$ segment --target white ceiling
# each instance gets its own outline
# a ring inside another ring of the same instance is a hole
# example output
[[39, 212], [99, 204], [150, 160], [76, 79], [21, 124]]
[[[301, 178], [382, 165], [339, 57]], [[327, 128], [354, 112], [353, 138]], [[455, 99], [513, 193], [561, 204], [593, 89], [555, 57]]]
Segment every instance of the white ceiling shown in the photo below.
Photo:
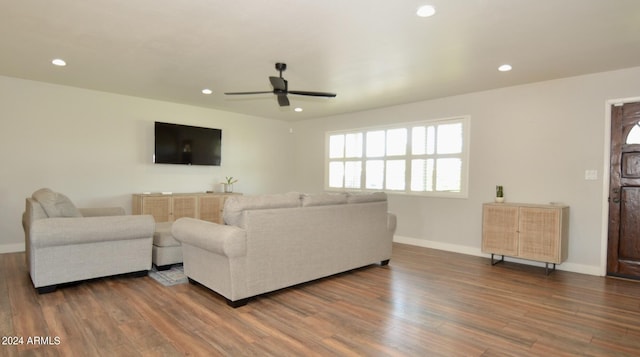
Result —
[[[22, 78], [187, 104], [283, 120], [314, 118], [538, 81], [640, 66], [640, 0], [329, 0], [319, 1], [285, 0], [274, 1], [254, 0], [221, 1], [215, 0], [0, 0], [0, 75]], [[289, 82], [289, 89], [334, 92], [338, 97], [330, 99], [289, 95], [291, 107], [279, 108], [274, 94], [227, 97], [223, 92], [272, 90], [267, 77], [276, 75], [275, 62], [287, 62], [288, 68], [283, 75]], [[420, 18], [415, 15], [416, 9], [423, 4], [435, 5], [437, 12], [432, 18]], [[64, 58], [69, 66], [55, 68], [50, 62], [54, 58]], [[512, 64], [514, 71], [503, 73], [496, 70], [502, 63]], [[202, 88], [210, 88], [215, 92], [209, 96], [201, 93]], [[296, 114], [293, 107], [302, 107], [304, 111]]]

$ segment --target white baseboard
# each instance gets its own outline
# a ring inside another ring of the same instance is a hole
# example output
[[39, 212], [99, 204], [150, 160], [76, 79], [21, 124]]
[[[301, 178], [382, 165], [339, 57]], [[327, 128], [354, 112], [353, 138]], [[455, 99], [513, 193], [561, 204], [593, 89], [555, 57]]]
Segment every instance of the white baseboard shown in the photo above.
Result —
[[14, 243], [12, 244], [4, 244], [0, 245], [0, 254], [8, 253], [23, 252], [25, 251], [25, 244], [23, 243]]
[[[453, 252], [468, 255], [490, 258], [490, 254], [486, 254], [482, 253], [480, 248], [466, 246], [432, 241], [395, 235], [394, 238], [394, 242], [411, 245], [434, 249]], [[566, 271], [590, 275], [603, 276], [600, 266], [593, 266], [564, 262], [564, 263], [556, 265], [556, 269]], [[505, 261], [515, 262], [521, 264], [544, 267], [544, 263], [509, 257], [505, 257]]]

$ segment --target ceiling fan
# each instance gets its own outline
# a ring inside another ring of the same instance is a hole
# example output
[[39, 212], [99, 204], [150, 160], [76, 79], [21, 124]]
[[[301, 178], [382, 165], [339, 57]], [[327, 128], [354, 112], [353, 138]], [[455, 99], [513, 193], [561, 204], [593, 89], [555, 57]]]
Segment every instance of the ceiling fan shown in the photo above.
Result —
[[287, 66], [286, 63], [276, 63], [275, 66], [276, 70], [279, 71], [279, 77], [270, 76], [269, 79], [273, 89], [272, 91], [237, 92], [224, 93], [227, 95], [246, 95], [257, 94], [272, 93], [276, 95], [278, 100], [279, 106], [283, 107], [291, 105], [287, 96], [289, 94], [308, 96], [327, 97], [336, 97], [335, 93], [308, 91], [288, 90], [288, 81], [282, 77], [282, 72], [286, 70]]

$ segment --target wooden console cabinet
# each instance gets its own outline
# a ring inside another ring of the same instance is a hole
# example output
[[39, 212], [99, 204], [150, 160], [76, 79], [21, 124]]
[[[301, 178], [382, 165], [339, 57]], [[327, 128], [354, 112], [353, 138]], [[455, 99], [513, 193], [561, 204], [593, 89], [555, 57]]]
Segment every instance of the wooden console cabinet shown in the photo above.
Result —
[[132, 201], [132, 212], [134, 215], [141, 214], [147, 214], [152, 215], [157, 222], [171, 222], [183, 217], [188, 217], [200, 219], [221, 224], [223, 223], [222, 212], [225, 200], [231, 195], [237, 195], [237, 193], [187, 193], [161, 194], [133, 194]]
[[[544, 262], [547, 275], [549, 272], [548, 265], [553, 263], [553, 269], [567, 258], [568, 244], [568, 229], [569, 207], [562, 205], [548, 205], [505, 203], [484, 203], [483, 208], [482, 245], [482, 252], [491, 254], [491, 260], [492, 264], [504, 261], [504, 255], [529, 260]], [[494, 255], [502, 255], [502, 260], [494, 261]]]

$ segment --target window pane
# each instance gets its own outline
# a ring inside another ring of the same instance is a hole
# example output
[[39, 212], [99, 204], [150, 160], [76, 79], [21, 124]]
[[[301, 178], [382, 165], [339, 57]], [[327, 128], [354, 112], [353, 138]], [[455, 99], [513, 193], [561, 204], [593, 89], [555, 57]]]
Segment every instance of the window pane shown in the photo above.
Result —
[[351, 158], [362, 157], [362, 147], [363, 145], [362, 140], [363, 136], [362, 133], [355, 133], [351, 134], [346, 134], [346, 157]]
[[412, 130], [412, 151], [411, 151], [413, 155], [421, 155], [425, 154], [426, 150], [426, 129], [423, 125], [419, 127], [413, 127]]
[[344, 187], [343, 186], [344, 170], [344, 166], [343, 162], [329, 162], [329, 187], [340, 188]]
[[427, 136], [426, 140], [427, 150], [427, 154], [432, 155], [435, 153], [435, 128], [434, 126], [431, 126], [427, 127]]
[[345, 163], [345, 188], [361, 188], [361, 176], [362, 170], [361, 166], [362, 166], [360, 161], [349, 161]]
[[366, 189], [383, 189], [384, 169], [384, 160], [368, 160], [366, 163]]
[[405, 160], [388, 160], [386, 170], [386, 188], [392, 190], [405, 190]]
[[442, 159], [437, 159], [436, 166], [436, 191], [448, 191], [459, 192], [461, 188], [461, 173], [462, 163], [460, 158], [444, 158]]
[[434, 160], [432, 159], [422, 160], [424, 159], [416, 159], [412, 160], [411, 175], [411, 191], [433, 191], [433, 168]]
[[329, 157], [332, 158], [340, 158], [344, 157], [344, 135], [331, 135], [329, 141]]
[[372, 131], [367, 133], [366, 140], [367, 138], [366, 151], [367, 157], [380, 157], [384, 156], [385, 152], [385, 131]]
[[437, 154], [445, 154], [462, 153], [462, 123], [456, 123], [454, 124], [446, 124], [438, 126], [437, 139]]
[[404, 127], [399, 129], [393, 129], [387, 131], [387, 146], [386, 155], [390, 156], [397, 155], [406, 155], [407, 137], [407, 131]]
[[626, 140], [625, 144], [640, 144], [640, 129], [639, 124], [636, 124], [629, 133]]

